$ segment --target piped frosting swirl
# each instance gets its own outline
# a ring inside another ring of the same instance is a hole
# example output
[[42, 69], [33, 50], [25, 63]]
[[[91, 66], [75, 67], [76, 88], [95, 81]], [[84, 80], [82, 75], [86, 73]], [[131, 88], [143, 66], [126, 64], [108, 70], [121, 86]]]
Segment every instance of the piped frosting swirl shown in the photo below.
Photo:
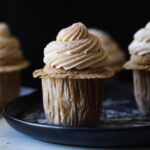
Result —
[[88, 32], [88, 29], [81, 23], [75, 23], [73, 25], [61, 30], [58, 34], [56, 40], [49, 43], [44, 50], [44, 63], [49, 66], [53, 68], [58, 68], [56, 69], [62, 68], [65, 70], [76, 69], [81, 70], [79, 69], [92, 68], [98, 68], [103, 67], [107, 60], [107, 56], [105, 52], [101, 47], [101, 44], [98, 38], [94, 35]]
[[130, 44], [128, 48], [129, 48], [129, 53], [132, 55], [137, 55], [142, 56], [148, 54], [150, 54], [150, 22], [144, 27], [146, 28], [143, 28], [137, 31], [134, 35], [134, 39], [132, 43]]

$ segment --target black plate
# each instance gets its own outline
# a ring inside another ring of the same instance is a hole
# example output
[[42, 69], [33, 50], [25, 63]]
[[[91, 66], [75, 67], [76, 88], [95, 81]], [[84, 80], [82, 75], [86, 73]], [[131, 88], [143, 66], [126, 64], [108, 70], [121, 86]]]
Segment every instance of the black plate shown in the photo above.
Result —
[[18, 98], [7, 106], [4, 111], [4, 115], [9, 124], [14, 128], [19, 131], [40, 140], [55, 143], [70, 145], [78, 146], [99, 147], [121, 147], [142, 146], [146, 146], [150, 145], [149, 143], [150, 137], [150, 121], [149, 117], [144, 117], [138, 110], [134, 102], [132, 92], [132, 87], [129, 85], [119, 85], [111, 87], [106, 89], [106, 95], [104, 103], [103, 115], [99, 125], [97, 128], [78, 128], [64, 127], [48, 125], [45, 118], [42, 107], [42, 97], [40, 92], [36, 92], [27, 96], [20, 97]]

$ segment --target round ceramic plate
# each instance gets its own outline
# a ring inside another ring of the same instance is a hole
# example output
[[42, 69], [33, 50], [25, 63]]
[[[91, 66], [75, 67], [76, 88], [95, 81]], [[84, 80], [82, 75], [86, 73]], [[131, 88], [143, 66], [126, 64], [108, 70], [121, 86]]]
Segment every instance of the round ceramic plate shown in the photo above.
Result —
[[55, 126], [47, 124], [43, 110], [42, 103], [42, 96], [40, 92], [35, 92], [29, 95], [25, 96], [19, 97], [7, 106], [4, 111], [4, 115], [9, 124], [14, 128], [19, 131], [40, 140], [54, 143], [70, 145], [76, 146], [99, 147], [125, 147], [138, 146], [136, 147], [143, 146], [149, 146], [150, 134], [150, 121], [149, 117], [146, 117], [141, 114], [135, 105], [132, 93], [132, 87], [129, 85], [116, 85], [118, 86], [113, 86], [106, 89], [105, 98], [103, 105], [103, 114], [100, 120], [100, 122], [97, 128], [79, 128], [65, 127]]

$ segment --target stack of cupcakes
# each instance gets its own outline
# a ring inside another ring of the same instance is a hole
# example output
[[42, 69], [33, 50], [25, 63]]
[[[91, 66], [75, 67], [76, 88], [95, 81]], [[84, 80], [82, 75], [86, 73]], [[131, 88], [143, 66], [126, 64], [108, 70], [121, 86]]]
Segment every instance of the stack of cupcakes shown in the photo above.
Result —
[[28, 61], [26, 61], [23, 57], [22, 53], [20, 49], [20, 45], [18, 39], [12, 36], [10, 32], [10, 30], [7, 24], [3, 23], [0, 23], [0, 112], [2, 109], [6, 104], [17, 96], [19, 95], [20, 83], [20, 70], [24, 69], [25, 68], [29, 65]]
[[108, 58], [106, 53], [101, 46], [100, 40], [94, 35], [88, 32], [88, 29], [81, 23], [76, 23], [64, 29], [59, 32], [55, 41], [49, 43], [44, 50], [44, 58], [45, 68], [37, 70], [33, 73], [34, 77], [42, 77], [43, 100], [45, 113], [48, 121], [51, 124], [66, 126], [96, 126], [99, 119], [101, 113], [100, 108], [102, 102], [103, 88], [101, 82], [104, 78], [108, 78], [113, 76], [114, 72], [110, 70], [106, 69], [105, 65], [108, 63]]
[[131, 70], [133, 70], [134, 91], [135, 98], [138, 105], [141, 111], [145, 114], [150, 114], [150, 23], [148, 23], [145, 28], [140, 29], [140, 30], [135, 33], [133, 42], [129, 45], [129, 52], [131, 56], [129, 61], [124, 65], [124, 68]]

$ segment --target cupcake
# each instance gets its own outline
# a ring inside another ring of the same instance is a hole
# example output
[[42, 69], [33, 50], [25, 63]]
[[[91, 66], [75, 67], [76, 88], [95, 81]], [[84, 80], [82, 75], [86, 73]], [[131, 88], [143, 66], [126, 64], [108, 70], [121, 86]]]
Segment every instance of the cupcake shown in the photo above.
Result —
[[44, 50], [44, 61], [45, 65], [43, 69], [36, 70], [33, 74], [34, 77], [42, 77], [43, 100], [44, 108], [47, 120], [51, 124], [63, 126], [71, 126], [75, 127], [80, 126], [95, 126], [99, 119], [101, 112], [100, 105], [101, 107], [103, 92], [103, 87], [101, 81], [105, 78], [111, 77], [114, 73], [104, 67], [108, 60], [107, 55], [103, 49], [102, 50], [101, 44], [98, 38], [89, 32], [85, 25], [81, 23], [76, 23], [66, 28], [61, 30], [58, 34], [56, 40], [49, 43]]
[[137, 103], [141, 111], [145, 114], [150, 114], [150, 21], [146, 26], [146, 27], [141, 29], [135, 33], [133, 42], [129, 45], [129, 53], [131, 56], [129, 61], [125, 63], [124, 68], [128, 69], [129, 70], [133, 70], [133, 74], [134, 90], [134, 95]]
[[20, 49], [20, 45], [18, 39], [11, 35], [10, 30], [7, 24], [3, 23], [0, 23], [0, 110], [2, 110], [2, 109], [6, 104], [17, 96], [18, 96], [20, 87], [20, 70], [21, 70], [27, 67], [29, 63], [25, 60], [24, 59], [22, 53]]
[[109, 69], [110, 68], [116, 72], [118, 72], [122, 70], [122, 66], [125, 61], [125, 55], [124, 53], [119, 46], [112, 38], [112, 37], [105, 32], [104, 31], [92, 28], [88, 30], [90, 31], [89, 32], [97, 36], [101, 42], [102, 46], [102, 47], [108, 54], [109, 61], [108, 61], [106, 65]]

